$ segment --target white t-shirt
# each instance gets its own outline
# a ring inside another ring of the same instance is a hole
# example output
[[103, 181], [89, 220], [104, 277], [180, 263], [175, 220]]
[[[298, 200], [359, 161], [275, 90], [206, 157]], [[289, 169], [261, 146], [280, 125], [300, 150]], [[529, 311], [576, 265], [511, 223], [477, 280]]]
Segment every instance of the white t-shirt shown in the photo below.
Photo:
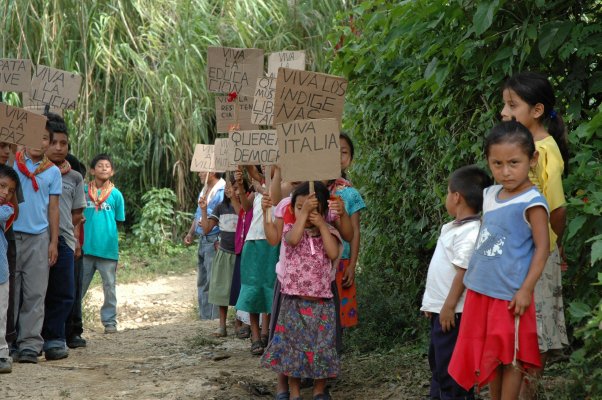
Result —
[[[480, 227], [480, 220], [471, 220], [466, 222], [460, 223], [453, 221], [443, 225], [438, 239], [436, 248], [429, 266], [425, 291], [422, 303], [421, 311], [439, 313], [447, 297], [456, 274], [456, 266], [466, 270], [474, 250]], [[455, 313], [462, 313], [464, 304], [465, 296], [465, 290], [455, 308]]]
[[253, 215], [250, 227], [245, 240], [247, 241], [252, 240], [262, 240], [266, 239], [263, 223], [264, 218], [263, 215], [263, 210], [261, 204], [263, 195], [256, 192], [253, 202]]

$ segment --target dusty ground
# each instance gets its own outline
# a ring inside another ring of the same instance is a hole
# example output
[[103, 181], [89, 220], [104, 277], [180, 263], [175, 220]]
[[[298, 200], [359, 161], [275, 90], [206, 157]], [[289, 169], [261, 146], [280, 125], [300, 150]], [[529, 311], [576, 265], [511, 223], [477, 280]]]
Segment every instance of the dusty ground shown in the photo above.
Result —
[[[48, 362], [41, 358], [39, 364], [15, 364], [11, 375], [0, 376], [0, 399], [7, 399], [215, 399], [245, 399], [272, 398], [276, 375], [258, 366], [258, 359], [249, 353], [250, 342], [230, 336], [224, 339], [213, 339], [210, 334], [217, 328], [217, 321], [198, 321], [195, 316], [196, 280], [193, 274], [179, 276], [169, 276], [150, 282], [122, 285], [118, 286], [119, 312], [119, 333], [105, 336], [97, 312], [102, 298], [100, 288], [94, 288], [87, 302], [90, 317], [84, 337], [88, 340], [88, 348], [71, 350], [68, 359]], [[382, 381], [382, 374], [373, 369], [370, 374], [353, 372], [357, 369], [347, 364], [344, 357], [343, 363], [346, 374], [332, 389], [333, 399], [410, 399], [425, 398], [428, 382], [424, 380], [425, 359], [411, 360], [415, 367], [396, 370], [391, 381]], [[305, 399], [311, 398], [310, 391], [305, 391]], [[371, 360], [372, 365], [379, 365], [379, 360]], [[233, 335], [233, 328], [229, 326], [229, 333]]]

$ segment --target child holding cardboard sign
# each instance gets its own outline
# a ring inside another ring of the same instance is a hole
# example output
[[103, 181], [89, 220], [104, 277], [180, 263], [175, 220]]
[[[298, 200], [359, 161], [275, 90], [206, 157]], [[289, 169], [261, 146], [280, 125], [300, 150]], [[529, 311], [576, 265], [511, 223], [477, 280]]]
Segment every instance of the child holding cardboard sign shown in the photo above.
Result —
[[[326, 379], [336, 377], [340, 370], [340, 362], [336, 347], [336, 310], [331, 287], [331, 278], [334, 267], [333, 261], [339, 257], [342, 243], [338, 231], [326, 222], [329, 195], [327, 187], [320, 182], [315, 182], [315, 193], [310, 193], [309, 183], [305, 182], [294, 190], [291, 201], [294, 212], [295, 221], [285, 221], [283, 230], [271, 229], [281, 240], [284, 250], [281, 265], [281, 286], [282, 300], [274, 334], [262, 358], [262, 366], [289, 377], [290, 399], [300, 399], [300, 384], [302, 378], [314, 379], [314, 399], [330, 399], [326, 388]], [[289, 398], [289, 393], [283, 392], [278, 394], [278, 398]], [[266, 227], [274, 225], [270, 222], [266, 222]]]

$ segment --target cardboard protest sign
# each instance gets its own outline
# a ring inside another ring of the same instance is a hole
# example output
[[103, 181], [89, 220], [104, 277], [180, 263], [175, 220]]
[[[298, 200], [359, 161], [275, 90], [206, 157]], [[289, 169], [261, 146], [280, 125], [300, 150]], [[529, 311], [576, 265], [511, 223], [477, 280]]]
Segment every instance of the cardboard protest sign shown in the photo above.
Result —
[[0, 59], [0, 91], [13, 92], [30, 92], [31, 76], [31, 61], [23, 59]]
[[28, 111], [32, 112], [39, 115], [44, 115], [48, 106], [48, 112], [54, 113], [60, 116], [63, 116], [63, 110], [59, 108], [54, 107], [41, 104], [34, 105], [30, 98], [29, 92], [22, 93], [23, 103], [24, 104], [23, 108]]
[[248, 48], [208, 47], [207, 72], [207, 87], [210, 92], [221, 93], [230, 93], [235, 92], [241, 94], [249, 95], [253, 92], [257, 78], [263, 74], [264, 58], [264, 51], [261, 49]]
[[305, 51], [283, 51], [281, 52], [272, 53], [268, 55], [268, 76], [272, 77], [276, 77], [278, 73], [278, 69], [281, 67], [286, 68], [302, 70], [305, 70]]
[[277, 126], [278, 138], [278, 144], [280, 151], [280, 158], [279, 163], [282, 173], [282, 179], [289, 182], [334, 179], [340, 177], [341, 173], [340, 158], [339, 121], [335, 119], [319, 119], [315, 120], [297, 120], [282, 124]]
[[276, 88], [276, 78], [272, 77], [258, 77], [254, 96], [251, 121], [254, 125], [258, 125], [273, 126], [274, 97]]
[[267, 165], [276, 164], [279, 160], [279, 150], [276, 130], [249, 130], [245, 131], [232, 131], [229, 135], [229, 163], [239, 165]]
[[345, 94], [347, 87], [347, 80], [340, 77], [318, 73], [284, 68], [280, 68], [277, 78], [274, 113], [274, 124], [279, 124], [299, 119], [312, 119], [335, 118], [340, 122], [342, 118]]
[[62, 109], [75, 109], [82, 80], [81, 76], [77, 74], [41, 65], [38, 65], [34, 72], [31, 83], [29, 104], [24, 105], [49, 105], [53, 108]]
[[0, 142], [6, 142], [33, 148], [40, 149], [42, 144], [42, 135], [45, 131], [47, 118], [20, 108], [13, 107], [0, 102]]
[[228, 157], [229, 149], [229, 138], [216, 138], [214, 146], [215, 168], [215, 172], [220, 172], [234, 171], [238, 168], [235, 164], [231, 164]]
[[232, 102], [228, 102], [228, 96], [222, 95], [216, 95], [216, 118], [217, 132], [222, 133], [228, 132], [232, 130], [250, 130], [258, 127], [252, 123], [253, 97], [251, 96], [237, 96]]
[[190, 172], [211, 172], [215, 171], [214, 145], [196, 144], [194, 154], [191, 163]]

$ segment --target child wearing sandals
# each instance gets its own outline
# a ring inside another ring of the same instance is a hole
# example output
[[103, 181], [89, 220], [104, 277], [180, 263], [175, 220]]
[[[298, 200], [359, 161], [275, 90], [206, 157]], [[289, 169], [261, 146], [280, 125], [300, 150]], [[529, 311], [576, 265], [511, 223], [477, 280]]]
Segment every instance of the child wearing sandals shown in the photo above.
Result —
[[485, 189], [483, 196], [483, 218], [478, 238], [464, 278], [464, 283], [467, 289], [462, 322], [448, 372], [459, 385], [468, 390], [476, 384], [480, 387], [490, 382], [490, 393], [493, 400], [518, 398], [525, 368], [539, 367], [541, 363], [538, 349], [533, 292], [547, 259], [549, 251], [548, 220], [548, 207], [545, 199], [529, 179], [529, 170], [537, 164], [537, 154], [532, 136], [527, 128], [515, 121], [498, 123], [485, 140], [485, 152], [489, 168], [498, 184]]
[[[314, 379], [314, 399], [330, 399], [326, 389], [326, 379], [336, 377], [340, 370], [340, 363], [335, 344], [336, 340], [336, 315], [331, 286], [333, 272], [333, 261], [339, 257], [341, 248], [341, 240], [337, 230], [328, 224], [325, 220], [328, 210], [329, 193], [325, 185], [320, 182], [315, 182], [315, 193], [309, 194], [309, 183], [305, 182], [294, 190], [291, 201], [295, 217], [294, 223], [286, 222], [281, 234], [271, 221], [265, 222], [270, 231], [266, 236], [279, 235], [284, 249], [284, 258], [280, 260], [282, 267], [281, 292], [283, 296], [273, 338], [268, 345], [261, 360], [262, 366], [289, 377], [290, 399], [300, 399], [300, 384], [302, 378]], [[283, 393], [288, 399], [289, 393]]]
[[240, 204], [237, 197], [233, 195], [233, 189], [231, 183], [227, 181], [224, 193], [224, 199], [213, 211], [211, 215], [207, 216], [207, 200], [203, 197], [198, 201], [201, 209], [201, 218], [199, 223], [206, 236], [219, 223], [219, 247], [212, 262], [211, 274], [209, 286], [208, 299], [209, 303], [218, 306], [220, 324], [213, 336], [220, 337], [227, 337], [226, 321], [235, 262], [235, 236], [240, 208]]
[[542, 375], [547, 356], [552, 352], [560, 350], [569, 345], [566, 331], [562, 293], [561, 258], [560, 244], [566, 224], [566, 203], [562, 180], [563, 171], [568, 163], [568, 150], [565, 127], [561, 116], [554, 109], [556, 101], [552, 87], [546, 76], [532, 72], [522, 72], [511, 77], [505, 84], [503, 92], [504, 106], [501, 112], [502, 120], [507, 121], [515, 119], [529, 129], [535, 142], [536, 149], [539, 155], [537, 165], [529, 174], [531, 182], [536, 185], [547, 201], [550, 211], [550, 254], [543, 272], [535, 288], [534, 296], [540, 353], [542, 358], [542, 369], [534, 370], [525, 380], [521, 394], [524, 399], [534, 399], [537, 395], [537, 379]]

